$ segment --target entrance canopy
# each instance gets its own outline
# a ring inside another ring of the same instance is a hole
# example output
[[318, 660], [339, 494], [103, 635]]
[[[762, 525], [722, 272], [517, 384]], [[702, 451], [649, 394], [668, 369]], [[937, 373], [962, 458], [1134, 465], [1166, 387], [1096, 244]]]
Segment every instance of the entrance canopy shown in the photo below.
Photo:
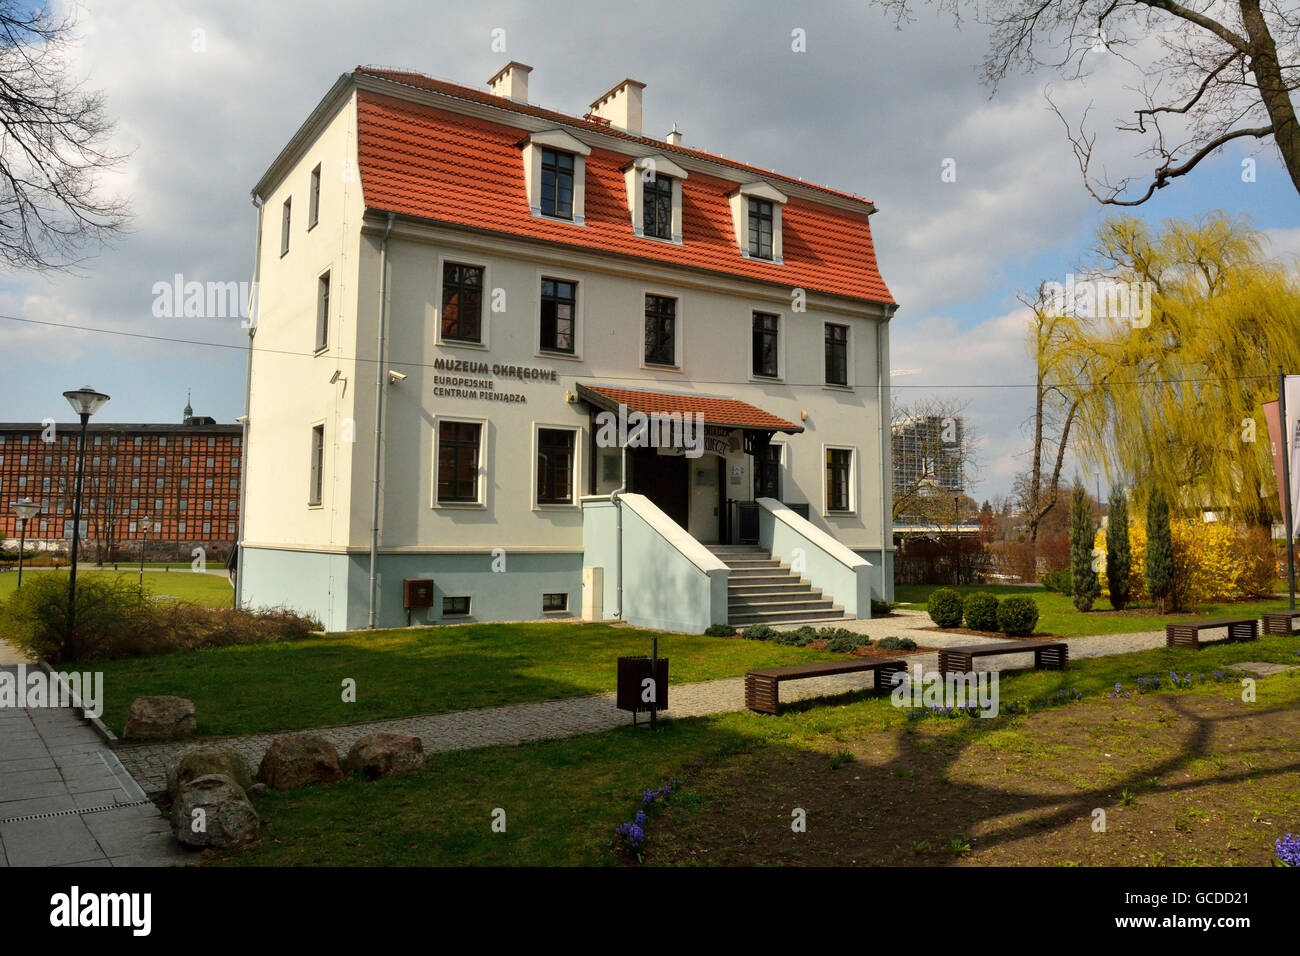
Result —
[[716, 427], [766, 433], [768, 437], [775, 432], [794, 434], [804, 432], [804, 426], [787, 421], [743, 401], [682, 393], [662, 392], [578, 383], [577, 388], [580, 398], [600, 409], [617, 412], [621, 404], [630, 412], [653, 414], [703, 415], [704, 424]]

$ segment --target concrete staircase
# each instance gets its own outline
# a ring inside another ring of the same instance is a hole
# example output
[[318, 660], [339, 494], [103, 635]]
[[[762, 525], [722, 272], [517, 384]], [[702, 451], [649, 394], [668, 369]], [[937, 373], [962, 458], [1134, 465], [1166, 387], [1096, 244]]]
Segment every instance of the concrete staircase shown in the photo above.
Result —
[[818, 624], [849, 619], [841, 606], [836, 605], [806, 580], [799, 577], [760, 547], [745, 545], [707, 545], [708, 549], [730, 568], [728, 591], [729, 624], [738, 627], [759, 624], [777, 625], [810, 623]]

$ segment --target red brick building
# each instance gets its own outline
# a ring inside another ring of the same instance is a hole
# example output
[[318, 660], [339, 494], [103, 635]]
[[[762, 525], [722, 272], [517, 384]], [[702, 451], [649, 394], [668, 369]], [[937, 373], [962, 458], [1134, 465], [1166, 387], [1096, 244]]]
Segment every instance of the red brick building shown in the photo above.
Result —
[[[84, 560], [131, 560], [139, 555], [139, 519], [148, 515], [153, 524], [145, 537], [149, 556], [189, 557], [192, 547], [204, 547], [209, 561], [225, 560], [238, 536], [242, 425], [219, 425], [211, 418], [193, 416], [187, 404], [184, 424], [140, 424], [90, 423], [87, 434], [82, 516]], [[0, 541], [16, 545], [20, 530], [11, 503], [27, 497], [41, 505], [41, 513], [27, 523], [26, 535], [31, 547], [66, 549], [71, 537], [79, 424], [0, 423]]]

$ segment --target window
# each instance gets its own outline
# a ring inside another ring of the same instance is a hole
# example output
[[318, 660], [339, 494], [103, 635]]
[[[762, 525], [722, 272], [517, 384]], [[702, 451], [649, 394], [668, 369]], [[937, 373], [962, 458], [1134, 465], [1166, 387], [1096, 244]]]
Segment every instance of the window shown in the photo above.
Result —
[[184, 521], [179, 521], [177, 528], [179, 534], [185, 534], [187, 530], [187, 523]]
[[188, 457], [182, 457], [182, 467], [188, 469], [191, 463], [191, 459]]
[[164, 478], [158, 477], [155, 484], [156, 488], [160, 490], [164, 488]]
[[188, 511], [188, 500], [183, 499], [179, 501], [179, 510], [184, 511]]
[[482, 267], [446, 262], [443, 267], [441, 334], [444, 339], [482, 343], [481, 324], [484, 271]]
[[138, 435], [134, 437], [134, 447], [142, 447], [142, 436]]
[[141, 467], [141, 456], [133, 456], [133, 467], [137, 468]]
[[285, 199], [282, 209], [281, 257], [286, 255], [289, 250], [290, 244], [291, 212], [291, 197]]
[[541, 428], [537, 434], [537, 454], [536, 471], [538, 504], [571, 504], [573, 500], [574, 450], [575, 431], [567, 429]]
[[204, 536], [210, 534], [211, 528], [211, 522], [204, 522], [202, 528]]
[[442, 604], [442, 617], [465, 617], [470, 615], [470, 597], [466, 596], [444, 596]]
[[206, 460], [206, 468], [213, 468], [215, 465], [215, 458], [209, 456]]
[[211, 448], [215, 448], [216, 442], [215, 437], [207, 437], [207, 447]]
[[542, 149], [542, 182], [541, 211], [543, 215], [564, 219], [573, 219], [574, 155], [550, 149]]
[[315, 351], [319, 352], [325, 349], [328, 343], [328, 331], [330, 300], [330, 272], [326, 271], [318, 280]]
[[544, 278], [541, 281], [541, 311], [540, 346], [541, 350], [575, 354], [575, 328], [576, 282]]
[[479, 452], [481, 425], [477, 423], [453, 421], [443, 421], [439, 423], [438, 454], [437, 499], [439, 503], [478, 503], [479, 469]]
[[826, 453], [826, 511], [831, 512], [847, 512], [852, 510], [851, 491], [852, 464], [853, 454], [852, 449], [836, 448], [827, 448]]
[[848, 385], [848, 326], [827, 323], [825, 327], [825, 384], [844, 386]]
[[749, 208], [749, 253], [752, 258], [773, 259], [773, 244], [774, 226], [773, 203], [751, 197], [748, 202]]
[[309, 231], [318, 223], [321, 176], [321, 167], [319, 163], [311, 172], [309, 198], [308, 229]]
[[643, 229], [644, 235], [662, 239], [672, 240], [673, 200], [673, 179], [665, 176], [656, 176], [643, 184]]
[[324, 442], [324, 424], [313, 426], [311, 437], [311, 450], [309, 496], [308, 502], [309, 506], [320, 506], [322, 498]]
[[567, 592], [543, 593], [542, 609], [543, 613], [567, 612], [568, 608], [568, 596]]
[[752, 318], [752, 373], [756, 376], [774, 378], [779, 376], [779, 315], [754, 311]]
[[675, 332], [676, 302], [674, 298], [648, 294], [645, 299], [645, 363], [669, 366], [676, 366], [676, 337]]
[[166, 464], [166, 460], [165, 457], [159, 457], [157, 460], [157, 468], [165, 468]]
[[778, 500], [782, 499], [782, 483], [783, 443], [769, 443], [754, 460], [754, 497], [768, 497]]
[[[212, 478], [207, 478], [209, 479], [205, 479], [205, 489], [212, 489], [214, 482]], [[187, 486], [187, 480], [183, 480], [182, 488], [183, 487]]]
[[164, 509], [164, 504], [163, 499], [154, 499], [154, 510], [161, 513]]

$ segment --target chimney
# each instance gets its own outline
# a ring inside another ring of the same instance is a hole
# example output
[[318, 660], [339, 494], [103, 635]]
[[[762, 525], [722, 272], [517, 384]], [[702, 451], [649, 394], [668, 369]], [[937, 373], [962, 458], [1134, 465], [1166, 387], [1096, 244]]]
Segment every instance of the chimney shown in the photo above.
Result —
[[683, 134], [674, 123], [673, 129], [669, 131], [665, 139], [668, 145], [681, 146], [683, 141]]
[[591, 104], [591, 112], [594, 116], [608, 121], [614, 126], [634, 135], [641, 135], [643, 114], [642, 107], [642, 92], [646, 85], [631, 79], [625, 79]]
[[528, 76], [533, 68], [516, 61], [510, 61], [488, 81], [489, 91], [494, 95], [513, 100], [520, 103], [528, 103]]

